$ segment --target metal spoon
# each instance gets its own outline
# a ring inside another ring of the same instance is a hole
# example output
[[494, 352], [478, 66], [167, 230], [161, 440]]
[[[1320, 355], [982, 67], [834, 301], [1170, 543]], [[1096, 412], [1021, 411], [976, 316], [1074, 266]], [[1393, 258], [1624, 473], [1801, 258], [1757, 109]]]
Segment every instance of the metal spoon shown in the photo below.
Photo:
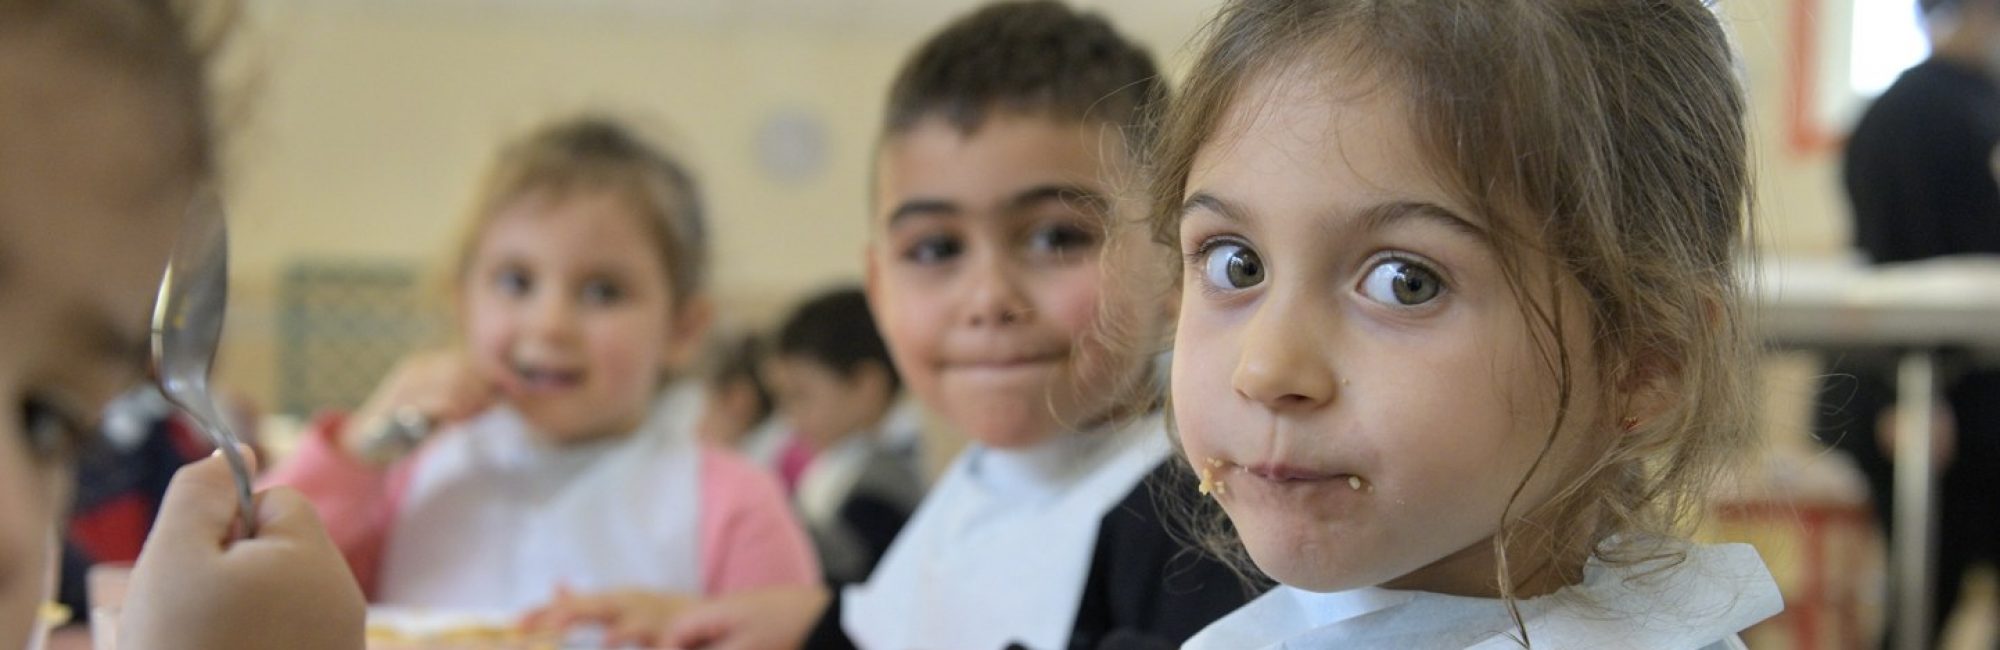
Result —
[[256, 536], [251, 476], [227, 417], [222, 417], [208, 386], [212, 363], [218, 346], [225, 313], [227, 286], [227, 231], [220, 196], [212, 189], [204, 189], [193, 200], [168, 265], [157, 300], [151, 327], [151, 349], [154, 375], [164, 395], [192, 419], [224, 455], [236, 480], [244, 538]]

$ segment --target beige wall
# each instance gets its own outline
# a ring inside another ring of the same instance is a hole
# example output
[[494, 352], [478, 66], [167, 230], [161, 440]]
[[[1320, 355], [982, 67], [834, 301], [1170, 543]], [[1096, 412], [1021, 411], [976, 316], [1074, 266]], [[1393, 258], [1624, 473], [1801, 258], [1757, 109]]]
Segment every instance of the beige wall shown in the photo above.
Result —
[[[1792, 144], [1789, 118], [1790, 58], [1795, 46], [1791, 13], [1800, 6], [1817, 7], [1815, 14], [1831, 22], [1828, 7], [1847, 0], [1727, 0], [1721, 1], [1742, 55], [1746, 86], [1753, 110], [1752, 146], [1758, 185], [1758, 244], [1767, 250], [1785, 254], [1834, 254], [1848, 247], [1847, 208], [1838, 185], [1838, 150], [1824, 146], [1803, 150]], [[1821, 60], [1831, 61], [1848, 56], [1839, 43], [1828, 41], [1818, 45]]]
[[[889, 1], [808, 3], [449, 0], [265, 0], [253, 2], [237, 50], [256, 72], [240, 98], [249, 109], [234, 129], [231, 201], [236, 239], [234, 300], [221, 372], [224, 380], [268, 405], [276, 393], [277, 284], [284, 265], [298, 259], [352, 257], [432, 263], [451, 249], [472, 183], [498, 141], [545, 119], [588, 108], [609, 108], [664, 124], [668, 142], [699, 171], [715, 221], [713, 285], [729, 323], [766, 323], [797, 294], [834, 281], [858, 279], [864, 235], [866, 163], [881, 96], [898, 60], [925, 32], [969, 4]], [[782, 181], [761, 169], [754, 154], [759, 125], [776, 112], [807, 113], [824, 125], [825, 166], [809, 178]], [[1112, 8], [1134, 33], [1163, 53], [1176, 50], [1198, 24], [1199, 4], [1128, 2]]]
[[[233, 142], [231, 202], [236, 236], [236, 289], [222, 371], [224, 380], [266, 404], [274, 403], [277, 382], [275, 289], [281, 268], [291, 260], [332, 257], [433, 261], [450, 248], [473, 180], [497, 141], [545, 118], [593, 106], [636, 112], [667, 124], [673, 146], [700, 171], [717, 224], [712, 285], [733, 323], [765, 323], [795, 295], [830, 282], [857, 278], [864, 233], [866, 164], [884, 86], [904, 52], [937, 24], [974, 3], [909, 0], [780, 1], [496, 0], [257, 0], [238, 46], [258, 73]], [[1739, 35], [1756, 112], [1766, 243], [1785, 250], [1828, 251], [1845, 241], [1829, 155], [1790, 153], [1781, 134], [1787, 0], [1737, 0], [1725, 3]], [[778, 181], [760, 168], [754, 153], [759, 124], [779, 111], [806, 112], [825, 124], [826, 165], [815, 177]], [[1212, 9], [1209, 2], [1125, 0], [1095, 3], [1156, 52], [1171, 70], [1182, 69], [1186, 42]]]

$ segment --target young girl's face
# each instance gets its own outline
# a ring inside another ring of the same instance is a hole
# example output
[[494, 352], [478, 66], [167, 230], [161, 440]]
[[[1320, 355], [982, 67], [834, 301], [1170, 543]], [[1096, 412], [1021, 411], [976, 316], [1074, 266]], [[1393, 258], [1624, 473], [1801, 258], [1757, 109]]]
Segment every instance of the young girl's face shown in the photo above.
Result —
[[156, 93], [132, 85], [81, 56], [59, 56], [60, 49], [28, 41], [0, 44], [0, 325], [0, 394], [8, 411], [0, 421], [0, 647], [21, 648], [45, 592], [49, 538], [67, 503], [75, 448], [94, 432], [97, 415], [107, 401], [143, 377], [146, 362], [148, 311], [194, 185], [184, 148], [185, 133], [172, 129]]
[[634, 430], [648, 414], [663, 368], [686, 352], [700, 335], [698, 327], [686, 326], [687, 312], [676, 308], [666, 274], [667, 264], [641, 220], [643, 216], [613, 192], [575, 191], [559, 195], [531, 191], [505, 204], [487, 221], [464, 275], [462, 293], [464, 321], [475, 367], [538, 432], [559, 441], [577, 441], [617, 435]]
[[1111, 179], [1123, 171], [1123, 144], [1116, 131], [1095, 123], [1069, 124], [1034, 116], [997, 112], [969, 136], [942, 119], [930, 119], [884, 142], [877, 169], [875, 233], [867, 254], [869, 301], [902, 378], [923, 402], [968, 435], [988, 445], [1007, 448], [1034, 444], [1059, 431], [1090, 425], [1100, 418], [1137, 365], [1107, 349], [1095, 330], [1110, 309], [1116, 317], [1157, 318], [1132, 296], [1107, 295], [1103, 266]]
[[[1171, 383], [1175, 417], [1188, 460], [1224, 485], [1218, 498], [1259, 567], [1282, 582], [1318, 592], [1377, 585], [1472, 595], [1492, 595], [1495, 569], [1489, 548], [1510, 498], [1549, 437], [1559, 392], [1553, 369], [1541, 354], [1489, 239], [1490, 218], [1466, 207], [1429, 172], [1400, 93], [1388, 85], [1356, 83], [1347, 70], [1270, 75], [1246, 88], [1196, 158], [1187, 184], [1178, 245], [1187, 258]], [[1570, 406], [1570, 425], [1513, 509], [1514, 515], [1546, 500], [1552, 482], [1578, 457], [1576, 424], [1599, 412], [1584, 384]], [[1571, 368], [1593, 368], [1585, 317], [1566, 290], [1568, 308], [1561, 313]], [[1531, 272], [1523, 286], [1542, 299], [1548, 276]]]

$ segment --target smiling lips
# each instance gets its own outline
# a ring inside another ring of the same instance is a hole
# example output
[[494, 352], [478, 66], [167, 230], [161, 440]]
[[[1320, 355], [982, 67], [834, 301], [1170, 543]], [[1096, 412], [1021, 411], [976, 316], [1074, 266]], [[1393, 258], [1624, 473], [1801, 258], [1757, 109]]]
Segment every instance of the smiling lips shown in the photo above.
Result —
[[1037, 354], [1000, 355], [947, 362], [946, 367], [950, 369], [965, 370], [1010, 370], [1044, 365], [1056, 362], [1064, 356], [1059, 353], [1035, 353]]
[[574, 388], [582, 383], [584, 373], [580, 370], [544, 367], [516, 364], [514, 368], [514, 374], [523, 390], [532, 393], [552, 392]]

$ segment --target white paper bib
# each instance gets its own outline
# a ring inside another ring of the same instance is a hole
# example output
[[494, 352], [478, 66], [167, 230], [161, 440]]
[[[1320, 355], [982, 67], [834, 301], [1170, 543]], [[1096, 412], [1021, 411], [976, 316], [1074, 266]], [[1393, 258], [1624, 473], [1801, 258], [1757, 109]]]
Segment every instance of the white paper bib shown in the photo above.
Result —
[[[1695, 650], [1734, 646], [1738, 632], [1783, 610], [1778, 588], [1754, 549], [1742, 544], [1688, 547], [1686, 563], [1651, 574], [1651, 565], [1612, 567], [1594, 561], [1586, 567], [1584, 583], [1518, 603], [1535, 648], [1570, 649], [1627, 648]], [[1495, 650], [1519, 648], [1515, 626], [1501, 600], [1370, 588], [1322, 594], [1281, 586], [1210, 625], [1186, 643], [1183, 650], [1308, 649], [1343, 647], [1427, 650]]]
[[459, 427], [442, 432], [422, 452], [386, 549], [379, 598], [382, 604], [517, 612], [549, 602], [558, 586], [584, 592], [624, 588], [699, 594], [699, 451], [692, 434], [692, 421], [699, 408], [698, 396], [687, 390], [675, 390], [662, 397], [645, 423], [629, 437], [586, 446], [557, 448], [535, 439], [517, 413], [503, 406]]
[[1035, 650], [1063, 648], [1070, 639], [1102, 518], [1171, 452], [1159, 417], [1149, 417], [1115, 431], [1062, 436], [1027, 450], [1001, 451], [974, 445], [961, 454], [941, 477], [867, 583], [848, 587], [843, 599], [843, 628], [858, 647], [870, 650], [958, 649], [991, 650], [1017, 643]]

